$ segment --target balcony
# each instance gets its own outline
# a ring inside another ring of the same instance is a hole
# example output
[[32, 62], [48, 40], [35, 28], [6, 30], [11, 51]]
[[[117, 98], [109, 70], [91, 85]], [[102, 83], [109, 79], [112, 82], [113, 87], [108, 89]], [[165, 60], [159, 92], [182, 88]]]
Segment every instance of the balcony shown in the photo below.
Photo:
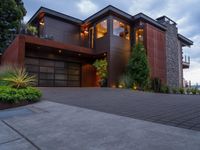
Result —
[[184, 56], [182, 61], [183, 69], [188, 69], [190, 65], [190, 57], [188, 56]]

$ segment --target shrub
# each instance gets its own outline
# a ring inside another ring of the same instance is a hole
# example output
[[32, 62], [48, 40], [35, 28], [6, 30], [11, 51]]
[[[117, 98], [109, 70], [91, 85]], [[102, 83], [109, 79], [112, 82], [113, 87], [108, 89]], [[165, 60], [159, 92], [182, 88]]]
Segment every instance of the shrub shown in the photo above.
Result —
[[151, 80], [151, 86], [153, 91], [156, 92], [161, 92], [161, 86], [162, 88], [161, 84], [161, 80], [158, 78], [154, 78], [152, 79]]
[[179, 92], [180, 94], [184, 94], [185, 92], [183, 88], [179, 88]]
[[161, 85], [161, 92], [164, 93], [170, 93], [170, 90], [168, 86], [167, 85], [163, 85], [162, 87]]
[[172, 90], [173, 94], [177, 94], [178, 93], [178, 89], [176, 88], [172, 88]]
[[42, 94], [41, 93], [38, 89], [33, 87], [29, 87], [21, 89], [18, 89], [7, 86], [0, 86], [0, 102], [3, 103], [18, 103], [24, 101], [31, 102], [35, 102], [39, 100]]
[[[103, 81], [104, 83], [106, 79], [107, 81], [107, 75], [108, 73], [107, 68], [108, 64], [106, 59], [98, 59], [100, 60], [97, 59], [93, 64], [93, 65], [96, 69], [97, 70], [97, 74], [99, 77], [100, 78], [99, 82], [102, 86]], [[105, 82], [104, 84], [106, 84]]]
[[131, 77], [127, 74], [125, 74], [121, 77], [120, 81], [120, 85], [121, 85], [126, 88], [132, 88], [133, 84], [132, 86], [132, 81]]
[[4, 82], [4, 86], [6, 83], [6, 85], [10, 85], [11, 87], [19, 89], [20, 88], [25, 88], [27, 87], [35, 84], [36, 80], [35, 76], [29, 76], [25, 69], [21, 67], [14, 67], [10, 68], [4, 71], [4, 75], [2, 72], [1, 78], [0, 76], [1, 80]]
[[198, 93], [198, 89], [196, 88], [192, 88], [194, 89], [191, 89], [192, 94], [196, 95]]
[[186, 93], [189, 94], [191, 93], [191, 89], [189, 88], [187, 88]]
[[38, 31], [36, 27], [31, 25], [29, 25], [25, 28], [27, 28], [26, 31], [27, 29], [27, 33], [34, 36], [37, 35]]

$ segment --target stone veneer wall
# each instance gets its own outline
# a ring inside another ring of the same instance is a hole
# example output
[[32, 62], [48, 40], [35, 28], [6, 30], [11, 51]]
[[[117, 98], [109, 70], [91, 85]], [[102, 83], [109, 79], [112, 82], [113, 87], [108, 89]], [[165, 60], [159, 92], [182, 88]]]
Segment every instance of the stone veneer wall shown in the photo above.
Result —
[[179, 41], [177, 36], [178, 30], [176, 26], [176, 25], [171, 24], [168, 22], [167, 22], [160, 20], [159, 22], [163, 24], [167, 27], [166, 36], [166, 69], [167, 85], [171, 87], [181, 87], [181, 85], [180, 81], [183, 81], [179, 78], [183, 78], [181, 76], [182, 73], [181, 72], [180, 64], [181, 58], [179, 57], [183, 57], [179, 54], [181, 53], [181, 48], [179, 44]]

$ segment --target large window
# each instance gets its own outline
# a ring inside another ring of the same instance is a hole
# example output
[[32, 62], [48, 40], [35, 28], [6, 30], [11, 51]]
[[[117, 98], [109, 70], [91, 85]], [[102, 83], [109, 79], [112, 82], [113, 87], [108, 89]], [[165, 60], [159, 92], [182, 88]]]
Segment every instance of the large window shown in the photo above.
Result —
[[101, 22], [96, 25], [96, 38], [100, 38], [105, 36], [107, 33], [107, 20], [105, 20]]
[[113, 22], [113, 35], [115, 35], [129, 40], [130, 38], [130, 26], [119, 21], [114, 19]]
[[143, 43], [144, 41], [144, 30], [142, 29], [137, 29], [135, 33], [135, 36], [136, 44], [139, 43]]

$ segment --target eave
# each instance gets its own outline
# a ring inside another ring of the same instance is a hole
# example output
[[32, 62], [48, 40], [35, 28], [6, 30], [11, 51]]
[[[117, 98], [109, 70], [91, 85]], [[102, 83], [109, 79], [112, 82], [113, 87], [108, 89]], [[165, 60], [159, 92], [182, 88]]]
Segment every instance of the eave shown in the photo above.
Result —
[[180, 34], [177, 35], [179, 40], [182, 42], [183, 46], [189, 46], [193, 45], [193, 41], [192, 41], [184, 36]]

